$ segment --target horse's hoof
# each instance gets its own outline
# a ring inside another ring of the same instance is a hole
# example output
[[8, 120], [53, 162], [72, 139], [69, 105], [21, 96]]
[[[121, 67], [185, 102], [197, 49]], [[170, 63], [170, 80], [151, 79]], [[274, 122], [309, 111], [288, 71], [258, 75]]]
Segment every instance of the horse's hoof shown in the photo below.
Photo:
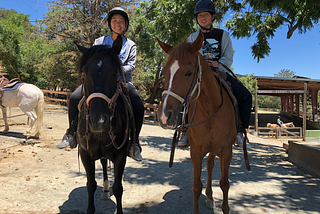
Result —
[[102, 191], [101, 194], [101, 200], [109, 200], [110, 198], [110, 191]]
[[214, 200], [211, 200], [207, 198], [206, 201], [206, 207], [209, 209], [214, 209], [215, 206], [213, 205], [215, 205]]
[[4, 129], [2, 133], [4, 134], [8, 134], [8, 131], [10, 130], [6, 129], [5, 130]]

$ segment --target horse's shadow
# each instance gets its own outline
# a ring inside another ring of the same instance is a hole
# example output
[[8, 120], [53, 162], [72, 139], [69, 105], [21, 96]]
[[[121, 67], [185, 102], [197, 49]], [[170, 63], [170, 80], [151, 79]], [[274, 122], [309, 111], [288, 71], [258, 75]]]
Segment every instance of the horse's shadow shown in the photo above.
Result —
[[21, 139], [26, 139], [26, 137], [24, 133], [19, 132], [9, 131], [8, 133], [4, 133], [2, 132], [1, 131], [0, 136], [9, 137]]
[[[59, 207], [60, 211], [59, 213], [68, 214], [82, 214], [86, 213], [87, 205], [87, 189], [84, 185], [84, 187], [80, 187], [75, 189], [71, 192], [70, 192], [68, 200], [66, 201]], [[116, 203], [112, 200], [101, 200], [100, 197], [100, 192], [101, 194], [103, 188], [101, 186], [97, 186], [97, 189], [95, 193], [95, 202], [96, 214], [113, 214], [116, 210]]]

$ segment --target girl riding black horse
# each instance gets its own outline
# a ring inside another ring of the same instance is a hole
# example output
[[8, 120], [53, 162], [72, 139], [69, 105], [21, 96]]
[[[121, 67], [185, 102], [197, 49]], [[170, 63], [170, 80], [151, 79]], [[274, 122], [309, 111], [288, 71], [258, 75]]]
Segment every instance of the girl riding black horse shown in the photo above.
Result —
[[[122, 46], [119, 55], [120, 60], [122, 69], [125, 75], [126, 86], [129, 91], [129, 94], [132, 105], [135, 123], [135, 141], [138, 143], [134, 145], [132, 144], [129, 150], [129, 156], [138, 161], [142, 160], [141, 152], [141, 148], [139, 144], [139, 136], [143, 122], [144, 108], [143, 104], [132, 82], [131, 74], [135, 68], [136, 56], [136, 44], [131, 40], [125, 37], [124, 34], [128, 29], [129, 24], [129, 20], [128, 15], [124, 9], [117, 7], [108, 12], [108, 24], [113, 34], [107, 36], [103, 36], [95, 40], [94, 45], [104, 45], [111, 48], [119, 34], [122, 38]], [[81, 86], [79, 86], [73, 93], [70, 97], [68, 116], [69, 118], [69, 127], [61, 142], [56, 146], [61, 149], [69, 147], [73, 148], [76, 147], [74, 139], [74, 134], [77, 130], [78, 110], [77, 106], [83, 95], [81, 92]], [[120, 77], [120, 81], [124, 81], [124, 77]]]

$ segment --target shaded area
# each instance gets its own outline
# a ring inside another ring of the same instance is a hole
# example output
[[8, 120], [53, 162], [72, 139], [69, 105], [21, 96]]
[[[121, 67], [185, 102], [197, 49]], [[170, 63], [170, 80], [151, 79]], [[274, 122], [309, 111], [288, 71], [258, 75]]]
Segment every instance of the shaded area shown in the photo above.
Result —
[[[312, 213], [320, 211], [320, 179], [308, 174], [302, 169], [291, 164], [288, 160], [287, 156], [281, 146], [270, 145], [256, 141], [252, 141], [249, 151], [249, 157], [252, 171], [248, 172], [245, 167], [242, 149], [234, 147], [234, 153], [232, 162], [230, 168], [230, 186], [229, 204], [231, 208], [231, 213], [285, 213], [289, 212], [294, 213]], [[127, 164], [124, 175], [124, 188], [123, 205], [125, 213], [148, 213], [157, 214], [191, 213], [193, 204], [192, 188], [193, 178], [193, 171], [190, 157], [179, 158], [174, 160], [173, 168], [168, 168], [168, 161], [159, 160], [156, 153], [154, 156], [150, 155], [137, 167]], [[60, 207], [61, 213], [73, 213], [77, 210], [80, 211], [76, 213], [86, 213], [87, 193], [84, 183], [83, 187], [75, 189], [69, 194], [69, 199]], [[144, 147], [149, 147], [153, 149], [154, 153], [163, 152], [169, 157], [171, 138], [158, 137], [157, 136], [141, 137]], [[116, 209], [114, 199], [107, 201], [101, 201], [99, 197], [102, 190], [102, 171], [97, 169], [96, 174], [98, 185], [95, 198], [96, 204], [96, 213], [114, 213]], [[216, 166], [213, 172], [213, 179], [214, 197], [216, 201], [216, 211], [220, 212], [222, 200], [222, 195], [219, 185], [220, 175], [219, 159], [216, 159]], [[155, 191], [159, 185], [168, 189], [159, 195], [150, 197], [146, 200], [140, 203], [133, 205], [128, 205], [130, 198], [141, 198]], [[214, 212], [205, 207], [205, 197], [204, 190], [200, 197], [200, 212], [205, 214]], [[202, 180], [205, 190], [206, 184], [206, 160], [203, 160]], [[113, 175], [109, 173], [109, 177], [112, 185]]]

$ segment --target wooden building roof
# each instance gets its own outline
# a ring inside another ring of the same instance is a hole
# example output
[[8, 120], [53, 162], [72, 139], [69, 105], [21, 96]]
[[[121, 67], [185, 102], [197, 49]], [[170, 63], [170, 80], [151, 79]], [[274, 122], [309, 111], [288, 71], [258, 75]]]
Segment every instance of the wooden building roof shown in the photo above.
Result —
[[309, 91], [312, 90], [320, 90], [320, 80], [318, 79], [314, 79], [302, 77], [297, 76], [292, 78], [273, 77], [257, 76], [252, 77], [258, 80], [258, 86], [259, 90], [304, 90], [304, 83], [307, 83], [307, 88]]

